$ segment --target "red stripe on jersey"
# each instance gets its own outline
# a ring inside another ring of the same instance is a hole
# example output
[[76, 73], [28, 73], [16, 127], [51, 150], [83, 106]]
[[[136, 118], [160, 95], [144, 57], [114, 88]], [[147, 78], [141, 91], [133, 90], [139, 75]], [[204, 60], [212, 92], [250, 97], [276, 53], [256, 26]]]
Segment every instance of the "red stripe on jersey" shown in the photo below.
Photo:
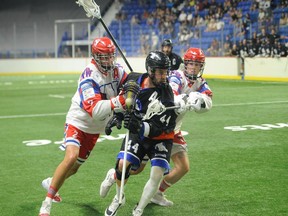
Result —
[[95, 94], [95, 96], [84, 101], [82, 101], [83, 109], [92, 117], [93, 110], [97, 103], [101, 100], [102, 100], [101, 94]]
[[173, 139], [174, 137], [174, 131], [173, 131], [169, 133], [168, 134], [164, 132], [160, 135], [156, 137], [151, 138], [154, 140], [162, 140]]

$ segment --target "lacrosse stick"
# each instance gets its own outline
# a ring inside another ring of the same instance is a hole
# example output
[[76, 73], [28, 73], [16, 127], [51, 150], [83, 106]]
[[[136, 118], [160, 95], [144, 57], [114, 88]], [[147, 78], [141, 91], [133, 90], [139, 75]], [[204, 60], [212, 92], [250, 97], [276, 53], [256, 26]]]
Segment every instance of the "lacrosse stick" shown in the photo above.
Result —
[[155, 100], [149, 103], [145, 116], [144, 115], [143, 120], [147, 120], [152, 118], [155, 115], [160, 115], [166, 111], [166, 110], [177, 109], [181, 107], [177, 106], [165, 107], [159, 100], [155, 99]]
[[[126, 95], [127, 95], [126, 98], [125, 102], [126, 106], [126, 110], [129, 114], [134, 108], [134, 106], [136, 98], [140, 91], [140, 87], [135, 81], [131, 80], [129, 80], [124, 86], [125, 91], [127, 92]], [[120, 197], [118, 197], [119, 203], [120, 204], [122, 204], [122, 202], [124, 191], [124, 186], [126, 169], [127, 157], [128, 146], [129, 138], [129, 130], [127, 130], [125, 138], [124, 153], [123, 160], [122, 173], [121, 178], [120, 193]]]
[[133, 70], [119, 46], [112, 34], [106, 25], [101, 16], [100, 7], [96, 4], [94, 0], [79, 0], [75, 2], [80, 6], [78, 7], [82, 6], [86, 13], [87, 18], [88, 17], [92, 17], [93, 20], [94, 16], [96, 18], [100, 21], [106, 31], [119, 51], [126, 64], [131, 72], [133, 72]]

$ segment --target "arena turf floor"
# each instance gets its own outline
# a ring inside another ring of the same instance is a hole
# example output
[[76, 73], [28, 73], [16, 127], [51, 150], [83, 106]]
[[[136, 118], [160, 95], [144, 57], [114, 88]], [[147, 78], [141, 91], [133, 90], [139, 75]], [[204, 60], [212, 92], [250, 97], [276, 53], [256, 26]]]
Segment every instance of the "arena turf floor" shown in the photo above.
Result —
[[[166, 191], [166, 196], [174, 202], [174, 207], [161, 207], [150, 203], [144, 211], [144, 216], [158, 215], [173, 216], [180, 214], [182, 216], [263, 216], [288, 215], [288, 83], [232, 80], [215, 80], [211, 79], [207, 80], [214, 94], [212, 111], [203, 114], [187, 113], [182, 129], [188, 133], [185, 137], [189, 147], [190, 172], [179, 182]], [[41, 181], [45, 178], [52, 175], [56, 167], [63, 158], [64, 153], [58, 148], [63, 138], [65, 115], [70, 105], [70, 101], [77, 87], [78, 75], [28, 75], [24, 76], [0, 76], [0, 126], [1, 136], [0, 195], [0, 216], [23, 215], [28, 216], [37, 215], [46, 193], [41, 186]], [[115, 185], [105, 200], [99, 197], [99, 187], [107, 172], [110, 168], [114, 167], [115, 159], [120, 147], [121, 140], [126, 131], [114, 129], [111, 136], [103, 135], [89, 158], [76, 175], [66, 181], [60, 192], [64, 201], [58, 204], [53, 203], [51, 216], [65, 216], [104, 215], [105, 208], [109, 205], [115, 193]], [[149, 177], [150, 165], [138, 176], [131, 176], [125, 189], [126, 203], [118, 212], [119, 216], [131, 215], [132, 209], [139, 200], [144, 186]]]

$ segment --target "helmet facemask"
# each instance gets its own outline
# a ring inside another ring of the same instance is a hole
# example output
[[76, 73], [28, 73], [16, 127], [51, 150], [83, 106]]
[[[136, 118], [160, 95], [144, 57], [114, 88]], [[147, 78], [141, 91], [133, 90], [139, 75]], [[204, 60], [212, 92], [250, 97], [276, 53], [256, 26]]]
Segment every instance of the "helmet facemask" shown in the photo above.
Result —
[[114, 52], [112, 53], [108, 53], [104, 54], [100, 53], [92, 54], [93, 57], [96, 63], [99, 70], [103, 73], [103, 72], [106, 73], [111, 71], [115, 68], [116, 58], [116, 53]]
[[185, 68], [184, 71], [185, 75], [190, 81], [194, 81], [201, 77], [202, 77], [204, 69], [205, 63], [196, 61], [186, 60], [184, 62], [184, 68]]
[[116, 48], [112, 41], [108, 38], [107, 37], [103, 37], [101, 38], [95, 38], [92, 44], [91, 48], [92, 52], [92, 56], [95, 61], [97, 67], [100, 72], [106, 75], [109, 73], [113, 72], [116, 62]]
[[185, 52], [184, 57], [184, 63], [185, 67], [184, 71], [185, 75], [190, 81], [194, 81], [201, 77], [202, 77], [204, 69], [205, 63], [205, 56], [204, 52], [200, 49], [191, 47]]

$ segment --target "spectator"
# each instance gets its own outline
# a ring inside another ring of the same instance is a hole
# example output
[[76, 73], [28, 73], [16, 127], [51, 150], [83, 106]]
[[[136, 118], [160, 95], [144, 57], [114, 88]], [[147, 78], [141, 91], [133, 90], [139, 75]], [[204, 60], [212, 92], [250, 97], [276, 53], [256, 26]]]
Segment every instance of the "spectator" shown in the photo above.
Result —
[[257, 32], [256, 31], [252, 33], [252, 36], [251, 41], [252, 39], [252, 44], [256, 44], [258, 40], [256, 39], [258, 39]]
[[151, 50], [158, 50], [159, 38], [157, 34], [156, 36], [156, 34], [153, 30], [151, 37], [151, 42], [152, 40], [151, 46]]
[[279, 25], [282, 26], [287, 26], [288, 24], [288, 13], [281, 13], [280, 20], [279, 21]]
[[154, 16], [151, 14], [149, 14], [148, 19], [147, 17], [146, 23], [149, 27], [153, 27], [154, 23]]
[[227, 41], [226, 43], [225, 41], [223, 51], [223, 56], [227, 56], [225, 57], [229, 56], [232, 56], [232, 51], [230, 47], [230, 45]]
[[260, 9], [258, 16], [258, 22], [261, 27], [262, 25], [262, 24], [265, 20], [266, 15], [265, 17], [265, 11], [262, 9]]
[[216, 30], [218, 31], [224, 28], [225, 23], [221, 20], [220, 19], [216, 19]]
[[216, 22], [214, 18], [210, 18], [208, 21], [206, 30], [204, 31], [206, 32], [210, 32], [217, 31], [217, 26]]
[[63, 51], [62, 56], [64, 58], [70, 58], [71, 56], [70, 52], [68, 48], [69, 47], [65, 47]]
[[234, 43], [232, 47], [231, 54], [233, 56], [239, 57], [240, 55], [240, 53], [236, 43]]
[[272, 49], [272, 51], [271, 56], [274, 57], [278, 57], [276, 58], [283, 57], [287, 57], [287, 47], [284, 47], [286, 46], [277, 41]]
[[239, 48], [240, 52], [240, 56], [243, 58], [248, 57], [249, 56], [248, 52], [249, 54], [247, 41], [248, 40], [244, 39], [243, 38], [241, 46]]
[[78, 47], [76, 48], [75, 57], [82, 58], [80, 57], [85, 57], [80, 47]]
[[184, 10], [182, 10], [178, 18], [178, 20], [180, 23], [180, 24], [184, 22], [185, 20], [186, 22], [187, 15]]
[[140, 21], [137, 14], [133, 15], [131, 18], [131, 22], [130, 20], [131, 25], [139, 25]]
[[248, 53], [249, 57], [254, 57], [258, 55], [259, 51], [260, 43], [259, 44], [260, 40], [257, 38], [255, 42], [254, 42], [251, 40], [248, 46]]
[[267, 37], [268, 39], [268, 33], [267, 35], [265, 27], [262, 27], [261, 29], [261, 33], [256, 36], [261, 40], [261, 43], [266, 40]]
[[213, 41], [212, 41], [210, 46], [207, 50], [207, 54], [209, 54], [211, 56], [218, 56], [219, 54], [220, 49], [219, 46], [219, 42], [218, 40], [214, 38]]
[[181, 30], [178, 34], [178, 36], [180, 44], [185, 44], [189, 42], [189, 40], [193, 37], [193, 33], [192, 30], [191, 32], [189, 28], [185, 27], [186, 28], [181, 28]]
[[258, 56], [261, 57], [270, 57], [271, 55], [271, 47], [269, 43], [269, 39], [267, 37], [265, 40], [261, 42], [261, 44], [259, 48], [259, 52]]
[[276, 33], [276, 31], [273, 27], [271, 30], [271, 34], [268, 35], [269, 43], [272, 47], [273, 46], [275, 45], [275, 41], [279, 39], [280, 37], [280, 35]]

